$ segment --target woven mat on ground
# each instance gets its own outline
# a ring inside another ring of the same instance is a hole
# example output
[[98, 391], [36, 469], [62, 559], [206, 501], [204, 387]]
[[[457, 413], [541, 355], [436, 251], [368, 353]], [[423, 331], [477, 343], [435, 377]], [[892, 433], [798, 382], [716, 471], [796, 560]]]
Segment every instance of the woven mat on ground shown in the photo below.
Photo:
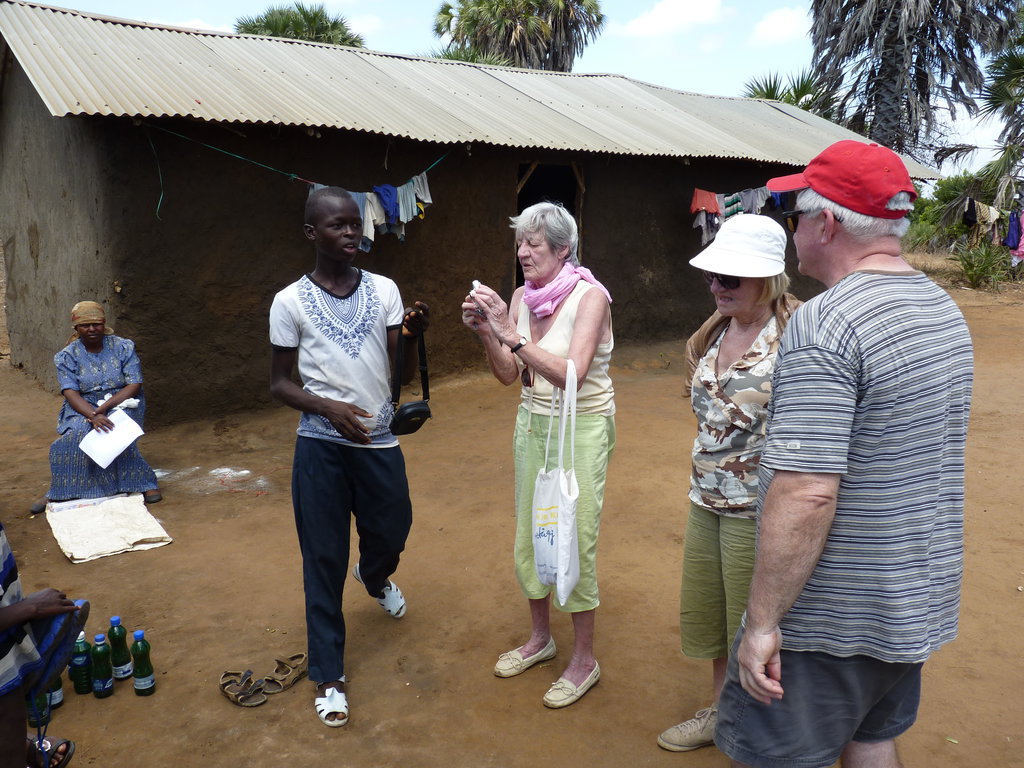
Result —
[[149, 549], [170, 543], [172, 539], [148, 510], [141, 494], [126, 495], [52, 503], [48, 506], [46, 516], [57, 543], [72, 562], [83, 562], [128, 551]]

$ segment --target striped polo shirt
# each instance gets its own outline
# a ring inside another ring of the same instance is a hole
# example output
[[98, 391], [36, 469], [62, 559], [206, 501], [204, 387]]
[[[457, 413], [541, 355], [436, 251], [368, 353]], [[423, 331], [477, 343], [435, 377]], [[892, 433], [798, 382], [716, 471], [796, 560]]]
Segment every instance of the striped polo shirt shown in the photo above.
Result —
[[973, 348], [966, 322], [949, 295], [919, 272], [888, 273], [857, 271], [805, 304], [793, 316], [784, 335], [774, 373], [767, 439], [761, 461], [759, 508], [775, 470], [841, 474], [836, 514], [820, 559], [798, 599], [780, 624], [786, 650], [825, 652], [837, 656], [868, 655], [888, 662], [920, 662], [956, 636], [962, 571], [965, 443], [972, 386]]

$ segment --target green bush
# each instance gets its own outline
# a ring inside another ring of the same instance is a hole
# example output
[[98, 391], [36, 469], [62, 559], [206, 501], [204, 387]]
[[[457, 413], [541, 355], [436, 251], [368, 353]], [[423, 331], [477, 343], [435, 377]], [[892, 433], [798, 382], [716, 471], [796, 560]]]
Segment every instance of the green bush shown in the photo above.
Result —
[[935, 222], [921, 218], [911, 220], [909, 228], [903, 239], [904, 248], [909, 251], [915, 251], [934, 252], [947, 249], [948, 245], [944, 230]]
[[1000, 283], [1011, 278], [1010, 256], [1008, 251], [1004, 246], [985, 243], [972, 247], [959, 243], [953, 247], [953, 254], [950, 258], [960, 269], [969, 286], [976, 289], [987, 286], [998, 289]]

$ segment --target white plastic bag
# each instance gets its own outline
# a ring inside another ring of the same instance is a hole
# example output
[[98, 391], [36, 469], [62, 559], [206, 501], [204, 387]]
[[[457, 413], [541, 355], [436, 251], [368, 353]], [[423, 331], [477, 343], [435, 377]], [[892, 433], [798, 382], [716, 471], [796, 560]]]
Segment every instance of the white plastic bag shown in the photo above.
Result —
[[[555, 586], [558, 603], [564, 606], [579, 580], [579, 559], [576, 523], [576, 510], [579, 492], [574, 470], [576, 410], [576, 371], [572, 360], [568, 360], [565, 391], [553, 388], [548, 434], [545, 449], [545, 461], [536, 478], [533, 500], [533, 540], [536, 572], [541, 583]], [[559, 430], [558, 465], [549, 471], [548, 462], [551, 433], [550, 422], [554, 420], [556, 401], [558, 402]], [[570, 440], [572, 460], [569, 470], [565, 468], [563, 450], [567, 420], [570, 424]]]

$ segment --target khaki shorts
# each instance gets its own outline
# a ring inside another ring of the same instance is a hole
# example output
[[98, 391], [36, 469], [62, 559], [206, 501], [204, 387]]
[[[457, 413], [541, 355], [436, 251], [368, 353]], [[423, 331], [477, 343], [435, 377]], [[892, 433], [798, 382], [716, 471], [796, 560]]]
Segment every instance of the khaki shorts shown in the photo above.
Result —
[[689, 657], [704, 659], [726, 658], [746, 607], [755, 556], [756, 520], [722, 516], [708, 509], [691, 503], [690, 512], [686, 530], [680, 608], [681, 651]]

